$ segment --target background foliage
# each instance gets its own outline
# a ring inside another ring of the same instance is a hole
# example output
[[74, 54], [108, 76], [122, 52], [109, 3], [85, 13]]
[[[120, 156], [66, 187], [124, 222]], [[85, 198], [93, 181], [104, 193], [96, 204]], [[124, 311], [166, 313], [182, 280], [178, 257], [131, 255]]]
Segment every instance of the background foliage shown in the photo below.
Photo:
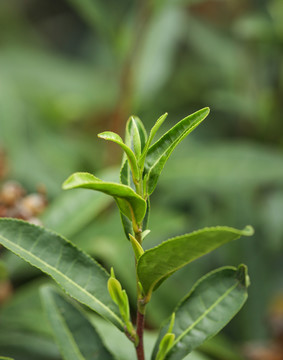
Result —
[[[104, 179], [117, 177], [116, 164], [121, 160], [117, 148], [96, 138], [98, 131], [109, 130], [121, 133], [130, 114], [137, 114], [149, 128], [160, 115], [167, 111], [169, 115], [164, 127], [205, 106], [211, 107], [211, 114], [204, 124], [183, 143], [165, 168], [152, 202], [151, 232], [146, 241], [151, 246], [167, 238], [205, 226], [228, 225], [240, 228], [249, 223], [255, 227], [256, 235], [251, 239], [243, 239], [204, 258], [172, 277], [165, 288], [161, 286], [148, 309], [150, 321], [146, 326], [153, 331], [170, 312], [179, 298], [186, 293], [197, 278], [218, 266], [247, 263], [252, 281], [249, 300], [241, 312], [226, 329], [227, 339], [239, 344], [257, 340], [264, 341], [278, 335], [278, 324], [282, 324], [282, 302], [283, 198], [282, 107], [283, 67], [281, 50], [283, 38], [283, 5], [281, 0], [259, 1], [245, 0], [154, 0], [142, 1], [62, 0], [54, 2], [45, 0], [12, 0], [0, 2], [0, 139], [2, 180], [15, 179], [32, 193], [40, 183], [45, 185], [49, 204], [41, 218], [43, 224], [67, 237], [94, 256], [108, 268], [114, 266], [122, 283], [129, 293], [134, 286], [129, 269], [134, 264], [129, 261], [131, 250], [123, 237], [119, 216], [108, 197], [81, 191], [62, 194], [61, 183], [73, 171], [90, 171], [101, 177], [101, 168], [109, 167], [103, 174]], [[46, 281], [37, 271], [29, 267], [10, 254], [1, 250], [1, 289], [9, 288], [9, 300], [5, 289], [0, 314], [0, 354], [23, 359], [58, 359], [59, 355], [43, 317], [37, 290], [38, 284]], [[225, 340], [219, 339], [203, 348], [203, 356], [219, 359], [233, 359], [234, 354], [225, 355]]]

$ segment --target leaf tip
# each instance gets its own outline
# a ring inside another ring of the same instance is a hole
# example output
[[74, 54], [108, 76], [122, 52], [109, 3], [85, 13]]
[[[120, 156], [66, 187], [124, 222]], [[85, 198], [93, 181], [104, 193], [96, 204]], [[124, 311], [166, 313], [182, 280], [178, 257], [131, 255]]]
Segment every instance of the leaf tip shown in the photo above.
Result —
[[100, 138], [105, 139], [105, 132], [104, 132], [97, 134], [97, 137]]
[[243, 235], [248, 236], [250, 236], [254, 235], [254, 229], [251, 225], [247, 225], [243, 230]]
[[72, 175], [70, 176], [64, 181], [62, 185], [62, 189], [65, 190], [71, 189], [71, 185], [70, 184], [72, 180]]
[[237, 277], [237, 278], [241, 284], [242, 285], [246, 288], [248, 288], [249, 287], [251, 282], [250, 283], [250, 278], [248, 274], [248, 268], [245, 264], [241, 264], [238, 266]]

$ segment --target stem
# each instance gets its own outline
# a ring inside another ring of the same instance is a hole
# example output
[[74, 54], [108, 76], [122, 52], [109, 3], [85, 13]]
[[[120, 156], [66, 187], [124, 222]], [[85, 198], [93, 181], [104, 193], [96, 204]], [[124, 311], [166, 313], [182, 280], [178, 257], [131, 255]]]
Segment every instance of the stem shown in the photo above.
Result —
[[138, 344], [136, 348], [137, 359], [140, 360], [144, 360], [144, 348], [143, 341], [144, 323], [144, 314], [143, 314], [138, 311], [137, 312], [137, 333], [139, 340]]

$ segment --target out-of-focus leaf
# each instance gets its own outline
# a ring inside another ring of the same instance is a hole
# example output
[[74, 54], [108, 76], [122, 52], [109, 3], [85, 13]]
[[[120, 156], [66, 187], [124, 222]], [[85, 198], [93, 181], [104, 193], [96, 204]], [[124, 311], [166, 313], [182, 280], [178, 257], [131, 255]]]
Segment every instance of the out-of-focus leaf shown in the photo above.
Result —
[[100, 265], [87, 255], [74, 246], [74, 245], [58, 235], [42, 228], [23, 221], [12, 219], [0, 219], [0, 243], [7, 248], [30, 263], [49, 275], [73, 297], [77, 300], [86, 305], [110, 321], [123, 331], [123, 323], [107, 291], [107, 283], [109, 276], [106, 272]]
[[179, 143], [188, 135], [206, 118], [209, 113], [209, 108], [204, 108], [188, 116], [179, 122], [167, 132], [156, 142], [149, 148], [145, 162], [145, 172], [148, 177], [148, 186], [147, 190], [149, 195], [153, 192], [155, 188], [160, 174], [165, 164], [169, 158], [172, 152]]
[[204, 342], [199, 348], [199, 350], [208, 355], [214, 357], [218, 360], [244, 360], [244, 358], [242, 354], [241, 356], [241, 349], [236, 346], [233, 342], [228, 340], [224, 335], [223, 337], [221, 333], [215, 337], [209, 340]]
[[117, 85], [112, 73], [108, 78], [107, 70], [94, 68], [93, 64], [71, 60], [67, 57], [59, 56], [38, 48], [10, 46], [2, 49], [0, 56], [0, 69], [1, 83], [3, 76], [3, 81], [15, 89], [17, 100], [27, 99], [33, 102], [35, 107], [39, 109], [41, 113], [47, 115], [48, 121], [67, 122], [82, 117], [94, 111], [98, 111], [114, 105], [117, 92]]
[[60, 355], [53, 341], [52, 340], [33, 333], [15, 331], [11, 331], [7, 329], [0, 329], [0, 352], [4, 355], [15, 359], [26, 360], [56, 360], [60, 359]]
[[205, 228], [192, 233], [180, 236], [167, 240], [156, 247], [148, 250], [139, 258], [137, 269], [139, 279], [146, 294], [150, 294], [162, 281], [187, 264], [200, 257], [225, 244], [242, 236], [249, 236], [253, 235], [253, 229], [248, 226], [244, 229], [240, 230], [228, 227], [222, 227], [209, 228]]
[[[247, 273], [247, 268], [241, 264], [238, 268], [228, 267], [219, 269], [208, 274], [198, 281], [194, 286], [191, 291], [181, 302], [175, 311], [175, 321], [172, 332], [175, 334], [175, 340], [166, 357], [167, 360], [180, 360], [205, 341], [218, 333], [235, 315], [240, 310], [247, 299], [247, 288], [249, 285], [249, 281]], [[167, 331], [169, 326], [170, 320], [162, 328], [153, 353], [152, 358], [154, 360], [161, 340]]]
[[86, 316], [81, 310], [64, 297], [61, 295], [50, 286], [44, 286], [41, 290], [41, 295], [47, 316], [54, 332], [56, 342], [57, 342], [63, 356], [67, 360], [92, 360], [94, 359], [113, 360], [114, 358], [104, 346], [98, 334]]
[[24, 332], [48, 338], [51, 338], [52, 331], [49, 325], [46, 321], [43, 311], [42, 304], [39, 297], [39, 287], [52, 280], [44, 278], [38, 280], [30, 281], [22, 286], [14, 292], [12, 297], [7, 300], [1, 307], [0, 312], [0, 321], [2, 329], [9, 329], [16, 332]]
[[[132, 360], [136, 358], [136, 352], [134, 347], [125, 336], [109, 323], [104, 321], [96, 316], [90, 313], [90, 319], [100, 335], [107, 348], [111, 349], [111, 353], [115, 354], [115, 359], [124, 360]], [[157, 337], [156, 331], [149, 331], [145, 330], [144, 336], [145, 358], [149, 359], [153, 347]]]
[[103, 192], [111, 196], [113, 196], [121, 212], [125, 215], [130, 219], [132, 219], [134, 215], [136, 221], [139, 222], [143, 219], [146, 209], [146, 203], [133, 189], [128, 186], [121, 184], [110, 182], [105, 182], [88, 173], [74, 173], [64, 182], [63, 187], [65, 190], [77, 188], [85, 188]]
[[[145, 104], [154, 98], [167, 81], [174, 66], [174, 62], [177, 48], [180, 40], [186, 33], [186, 16], [184, 11], [176, 6], [169, 6], [155, 13], [145, 31], [144, 41], [143, 41], [139, 57], [136, 62], [135, 67], [135, 75], [136, 95], [137, 101]], [[156, 63], [156, 67], [152, 65]]]
[[270, 184], [279, 185], [283, 185], [283, 157], [281, 153], [271, 150], [266, 147], [244, 142], [224, 144], [213, 143], [209, 145], [200, 145], [196, 143], [192, 146], [185, 147], [179, 157], [170, 162], [164, 171], [159, 184], [166, 190], [172, 187], [173, 182], [175, 186], [174, 196], [191, 194], [198, 189], [205, 189], [220, 192], [237, 192], [241, 189], [251, 190], [257, 187]]
[[103, 2], [95, 0], [94, 1], [90, 0], [68, 0], [68, 2], [72, 4], [88, 23], [96, 29], [100, 30], [104, 33], [108, 33], [110, 29], [109, 30], [109, 25], [111, 25], [111, 22], [106, 20], [109, 16], [109, 12], [107, 12], [103, 4]]

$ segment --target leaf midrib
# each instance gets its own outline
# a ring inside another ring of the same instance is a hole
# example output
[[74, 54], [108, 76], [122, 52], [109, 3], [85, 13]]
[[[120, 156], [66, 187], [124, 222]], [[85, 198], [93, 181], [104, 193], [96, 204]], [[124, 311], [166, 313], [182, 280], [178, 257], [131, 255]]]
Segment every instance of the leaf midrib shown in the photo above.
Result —
[[206, 315], [210, 313], [217, 305], [221, 303], [221, 301], [233, 291], [239, 284], [236, 281], [236, 284], [235, 284], [228, 289], [220, 298], [218, 298], [216, 302], [215, 302], [196, 320], [181, 334], [179, 336], [174, 342], [171, 349], [179, 342], [180, 342], [183, 337], [187, 334], [206, 317]]
[[9, 245], [10, 243], [13, 248], [13, 246], [17, 248], [30, 256], [36, 260], [40, 262], [48, 268], [55, 272], [64, 279], [78, 289], [88, 297], [98, 304], [103, 308], [117, 320], [119, 324], [123, 327], [123, 323], [122, 322], [117, 315], [113, 312], [99, 300], [88, 292], [88, 291], [76, 283], [70, 278], [66, 276], [61, 272], [33, 254], [23, 248], [17, 244], [12, 242], [4, 236], [0, 235], [0, 238], [7, 242]]

